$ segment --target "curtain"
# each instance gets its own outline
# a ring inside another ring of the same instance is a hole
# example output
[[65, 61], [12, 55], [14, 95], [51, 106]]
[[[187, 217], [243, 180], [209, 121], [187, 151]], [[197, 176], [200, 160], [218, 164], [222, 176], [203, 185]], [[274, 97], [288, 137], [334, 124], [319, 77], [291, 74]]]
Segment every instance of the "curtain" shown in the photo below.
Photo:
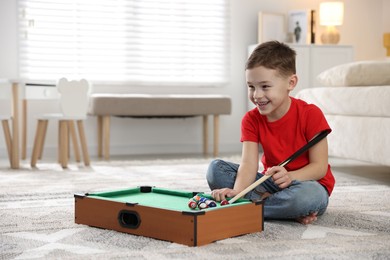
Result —
[[220, 0], [64, 0], [19, 0], [19, 73], [21, 78], [35, 80], [56, 80], [61, 77], [76, 78], [85, 78], [95, 83], [104, 84], [121, 84], [165, 86], [213, 86], [225, 84], [228, 80], [229, 58], [229, 1]]

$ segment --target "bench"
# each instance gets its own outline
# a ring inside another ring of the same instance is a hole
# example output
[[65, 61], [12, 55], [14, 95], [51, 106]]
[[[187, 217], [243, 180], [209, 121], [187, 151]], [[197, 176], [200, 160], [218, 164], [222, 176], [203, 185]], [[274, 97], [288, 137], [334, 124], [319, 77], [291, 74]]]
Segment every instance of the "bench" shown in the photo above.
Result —
[[220, 95], [166, 95], [144, 94], [96, 94], [91, 94], [88, 111], [88, 115], [97, 116], [98, 126], [98, 156], [107, 160], [110, 158], [110, 120], [111, 116], [124, 117], [136, 117], [140, 118], [145, 117], [151, 117], [166, 118], [203, 116], [203, 154], [208, 155], [208, 116], [213, 115], [214, 134], [213, 153], [214, 158], [218, 155], [219, 125], [219, 115], [227, 114], [231, 114], [231, 97]]

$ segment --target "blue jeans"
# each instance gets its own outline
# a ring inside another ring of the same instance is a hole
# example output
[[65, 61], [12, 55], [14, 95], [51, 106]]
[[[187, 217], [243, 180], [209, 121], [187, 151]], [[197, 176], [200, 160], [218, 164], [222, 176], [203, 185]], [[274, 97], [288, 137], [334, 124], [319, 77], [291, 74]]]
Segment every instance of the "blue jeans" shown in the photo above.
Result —
[[[316, 181], [298, 181], [294, 180], [290, 186], [284, 189], [280, 189], [273, 181], [271, 177], [244, 196], [245, 198], [253, 200], [259, 200], [262, 193], [267, 192], [272, 195], [264, 200], [264, 219], [296, 219], [300, 217], [309, 215], [311, 213], [317, 212], [317, 215], [322, 215], [327, 208], [329, 197], [328, 193], [324, 187]], [[208, 169], [206, 179], [211, 190], [225, 188], [233, 188], [237, 174], [239, 164], [232, 163], [218, 159], [211, 162]], [[256, 180], [264, 176], [260, 173], [257, 173]]]

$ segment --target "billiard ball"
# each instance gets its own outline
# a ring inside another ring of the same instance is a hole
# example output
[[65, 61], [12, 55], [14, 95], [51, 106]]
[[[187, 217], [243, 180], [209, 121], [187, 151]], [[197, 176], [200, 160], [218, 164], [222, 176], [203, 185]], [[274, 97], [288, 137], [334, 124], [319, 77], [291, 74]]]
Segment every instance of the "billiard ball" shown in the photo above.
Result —
[[208, 199], [204, 197], [200, 197], [198, 201], [201, 202], [206, 202]]
[[217, 206], [215, 201], [208, 199], [206, 202], [206, 203], [208, 206], [209, 207], [216, 207]]
[[196, 195], [192, 198], [196, 201], [198, 201], [202, 198], [198, 195]]
[[220, 204], [222, 206], [227, 205], [230, 203], [226, 200], [222, 200]]
[[208, 208], [208, 206], [205, 202], [201, 202], [201, 200], [198, 204], [199, 209], [204, 209]]
[[197, 206], [197, 202], [195, 200], [191, 199], [190, 199], [188, 203], [188, 205], [191, 209], [195, 209]]
[[207, 202], [208, 200], [208, 199], [204, 197], [200, 197], [200, 198], [198, 202], [198, 207], [201, 209], [207, 208], [208, 206]]

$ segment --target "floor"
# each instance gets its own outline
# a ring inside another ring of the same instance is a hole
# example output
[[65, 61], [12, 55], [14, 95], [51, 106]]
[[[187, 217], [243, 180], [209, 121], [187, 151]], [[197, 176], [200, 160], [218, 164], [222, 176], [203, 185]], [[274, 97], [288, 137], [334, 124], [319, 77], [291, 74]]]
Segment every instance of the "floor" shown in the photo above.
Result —
[[[375, 165], [370, 163], [348, 159], [330, 157], [329, 162], [333, 168], [348, 175], [351, 174], [355, 177], [359, 177], [369, 179], [373, 182], [377, 182], [383, 184], [390, 185], [390, 167], [388, 166]], [[194, 154], [164, 154], [118, 155], [111, 156], [111, 161], [132, 160], [136, 161], [161, 160], [186, 159], [186, 158], [199, 159], [205, 158], [210, 159], [214, 158], [211, 155], [207, 157], [200, 153]], [[0, 170], [9, 168], [8, 158], [2, 156], [0, 159]], [[224, 158], [228, 158], [234, 156], [240, 156], [240, 154], [234, 153], [221, 153], [219, 157]], [[41, 162], [49, 163], [54, 162], [55, 158], [51, 158], [46, 155]], [[25, 168], [29, 166], [29, 159], [21, 161], [22, 168]], [[95, 161], [103, 161], [102, 159], [92, 156], [91, 157], [91, 165]], [[74, 160], [70, 159], [69, 165], [74, 164]]]

